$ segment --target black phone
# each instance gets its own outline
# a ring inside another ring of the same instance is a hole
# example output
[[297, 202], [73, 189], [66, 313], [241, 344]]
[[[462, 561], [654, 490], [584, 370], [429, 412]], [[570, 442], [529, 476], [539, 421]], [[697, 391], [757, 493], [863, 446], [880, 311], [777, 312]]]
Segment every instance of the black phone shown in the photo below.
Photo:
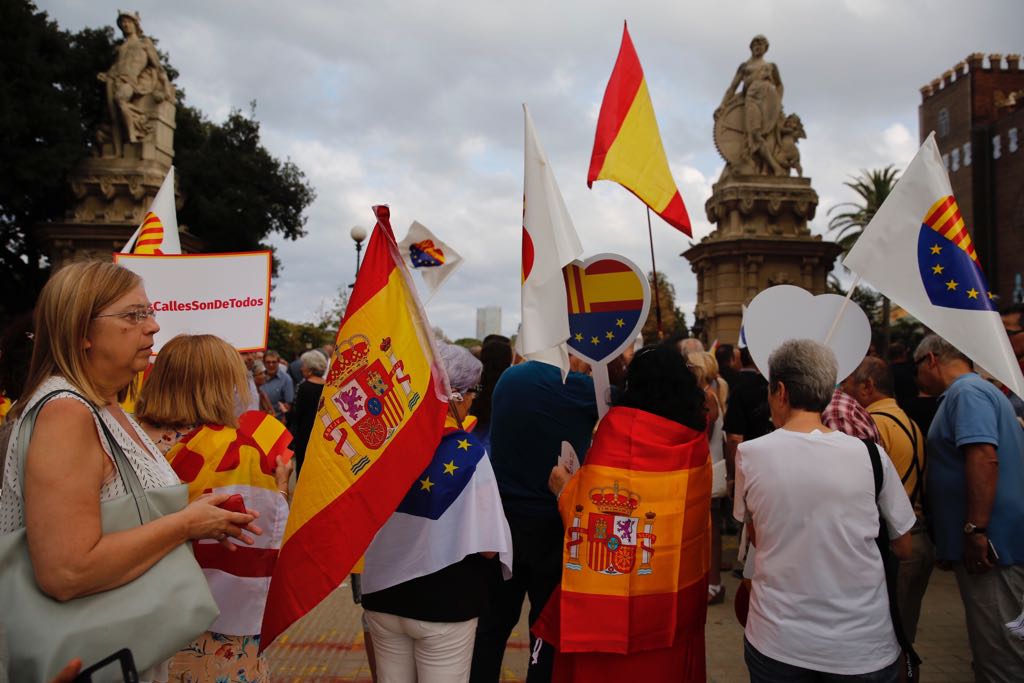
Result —
[[987, 558], [992, 565], [998, 564], [999, 556], [991, 540], [989, 538], [987, 541], [988, 550], [987, 554]]
[[110, 655], [79, 673], [73, 683], [92, 683], [94, 675], [99, 680], [104, 681], [117, 680], [115, 666], [119, 665], [121, 672], [121, 680], [125, 683], [138, 683], [139, 678], [131, 651], [125, 648]]

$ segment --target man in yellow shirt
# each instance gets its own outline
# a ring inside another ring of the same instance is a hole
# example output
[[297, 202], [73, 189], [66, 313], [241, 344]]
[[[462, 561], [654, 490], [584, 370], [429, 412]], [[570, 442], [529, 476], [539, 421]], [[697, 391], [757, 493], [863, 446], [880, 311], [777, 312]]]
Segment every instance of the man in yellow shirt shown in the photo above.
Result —
[[921, 604], [934, 563], [934, 546], [925, 531], [924, 512], [922, 507], [923, 495], [926, 438], [917, 425], [898, 405], [894, 397], [894, 381], [888, 365], [880, 358], [867, 356], [840, 387], [868, 411], [878, 428], [882, 445], [900, 476], [919, 521], [912, 530], [912, 557], [900, 562], [897, 598], [907, 638], [913, 643], [916, 633]]

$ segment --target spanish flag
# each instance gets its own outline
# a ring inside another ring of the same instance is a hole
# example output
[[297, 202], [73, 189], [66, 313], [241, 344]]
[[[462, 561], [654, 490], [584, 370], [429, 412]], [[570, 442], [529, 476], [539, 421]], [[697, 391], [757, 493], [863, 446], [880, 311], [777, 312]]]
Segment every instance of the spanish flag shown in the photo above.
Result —
[[618, 57], [606, 89], [600, 112], [587, 182], [589, 188], [595, 180], [614, 180], [632, 192], [667, 222], [688, 236], [692, 236], [689, 216], [669, 168], [643, 71], [625, 24], [623, 37]]
[[562, 581], [531, 630], [557, 650], [554, 681], [617, 678], [616, 671], [635, 680], [705, 680], [704, 626], [707, 606], [707, 578], [710, 562], [710, 505], [711, 467], [705, 434], [636, 408], [613, 407], [600, 423], [585, 462], [559, 496], [558, 503], [565, 530]]
[[296, 489], [280, 554], [273, 575], [262, 628], [261, 649], [265, 648], [290, 625], [313, 608], [348, 575], [381, 526], [387, 521], [432, 457], [440, 441], [447, 410], [445, 377], [434, 356], [430, 327], [419, 303], [390, 226], [387, 206], [374, 207], [377, 222], [342, 323]]

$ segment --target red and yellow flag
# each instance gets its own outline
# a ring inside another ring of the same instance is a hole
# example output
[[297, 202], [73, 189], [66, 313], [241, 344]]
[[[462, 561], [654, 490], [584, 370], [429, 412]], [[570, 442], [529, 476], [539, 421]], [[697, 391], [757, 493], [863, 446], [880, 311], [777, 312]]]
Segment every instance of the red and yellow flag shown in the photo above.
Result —
[[615, 65], [606, 89], [598, 121], [588, 178], [588, 188], [596, 180], [613, 180], [632, 192], [667, 222], [687, 235], [692, 235], [689, 216], [669, 168], [643, 71], [625, 24], [623, 38]]
[[315, 606], [341, 583], [429, 462], [440, 440], [447, 408], [443, 372], [435, 361], [429, 323], [420, 307], [390, 227], [388, 207], [380, 206], [374, 208], [377, 220], [342, 323], [294, 497], [283, 544], [273, 575], [262, 630], [261, 649], [268, 647], [278, 635]]
[[562, 581], [532, 631], [563, 654], [606, 653], [624, 654], [675, 647], [687, 661], [687, 668], [704, 668], [703, 630], [707, 604], [707, 577], [710, 561], [710, 502], [711, 468], [705, 434], [634, 408], [613, 407], [600, 424], [585, 463], [559, 496], [559, 507], [565, 530]]

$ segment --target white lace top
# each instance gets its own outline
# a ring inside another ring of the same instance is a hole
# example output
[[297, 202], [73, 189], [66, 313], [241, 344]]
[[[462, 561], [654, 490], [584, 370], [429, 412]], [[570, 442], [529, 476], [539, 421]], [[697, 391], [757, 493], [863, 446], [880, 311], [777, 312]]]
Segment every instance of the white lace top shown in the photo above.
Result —
[[[128, 434], [117, 420], [106, 409], [100, 409], [99, 414], [128, 459], [145, 489], [154, 489], [179, 484], [179, 479], [163, 455], [132, 417], [128, 416], [130, 422], [139, 439], [146, 447], [142, 447]], [[18, 433], [21, 422], [20, 416], [13, 428], [13, 432], [7, 450], [4, 477], [0, 491], [0, 534], [6, 534], [24, 526], [21, 492], [20, 472], [15, 456]], [[62, 377], [52, 376], [41, 385], [28, 401], [26, 411], [46, 394], [56, 390], [76, 391], [75, 387]], [[100, 490], [100, 501], [106, 501], [128, 493], [115, 468], [114, 474], [104, 482]], [[104, 451], [113, 460], [98, 418], [93, 414], [98, 436]], [[71, 398], [85, 402], [69, 393], [57, 398]]]

